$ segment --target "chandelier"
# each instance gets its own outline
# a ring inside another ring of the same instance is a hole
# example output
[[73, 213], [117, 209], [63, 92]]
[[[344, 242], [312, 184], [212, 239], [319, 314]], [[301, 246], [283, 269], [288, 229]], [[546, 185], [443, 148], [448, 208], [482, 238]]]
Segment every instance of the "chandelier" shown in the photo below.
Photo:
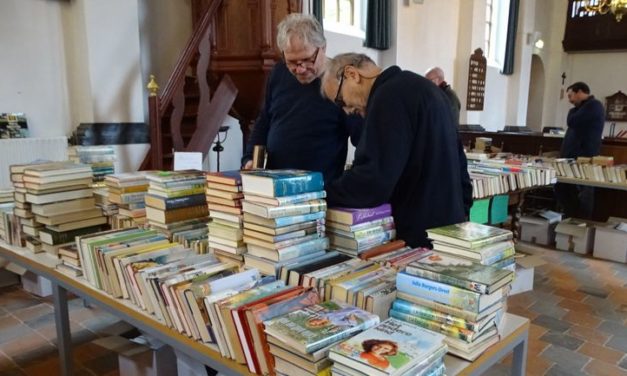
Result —
[[625, 14], [627, 14], [627, 0], [586, 0], [584, 3], [584, 7], [586, 11], [591, 12], [591, 11], [596, 12], [600, 14], [606, 14], [611, 11], [615, 16], [617, 22], [620, 22]]

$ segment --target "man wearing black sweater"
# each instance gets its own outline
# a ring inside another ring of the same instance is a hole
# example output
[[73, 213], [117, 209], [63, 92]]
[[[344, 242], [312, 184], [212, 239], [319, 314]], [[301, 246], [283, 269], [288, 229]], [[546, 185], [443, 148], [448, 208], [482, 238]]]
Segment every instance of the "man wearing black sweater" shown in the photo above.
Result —
[[266, 169], [295, 168], [323, 172], [325, 183], [339, 177], [344, 169], [348, 147], [347, 143], [348, 137], [356, 145], [361, 129], [362, 120], [357, 117], [350, 117], [320, 95], [320, 79], [326, 59], [325, 53], [326, 42], [321, 25], [312, 15], [290, 14], [278, 25], [277, 36], [277, 44], [283, 53], [283, 61], [276, 64], [271, 73], [266, 86], [265, 103], [252, 132], [242, 159], [242, 165], [244, 169], [250, 168], [254, 145], [265, 145], [267, 153]]
[[322, 80], [323, 95], [332, 100], [347, 113], [359, 113], [365, 117], [364, 129], [357, 147], [353, 167], [326, 187], [329, 206], [362, 207], [373, 207], [389, 201], [392, 206], [398, 237], [414, 247], [431, 245], [425, 234], [426, 229], [464, 221], [472, 203], [472, 187], [467, 170], [467, 162], [459, 141], [456, 126], [450, 113], [448, 99], [440, 89], [423, 77], [395, 66], [383, 70], [365, 55], [352, 53], [339, 55], [330, 60]]
[[[577, 82], [568, 87], [567, 94], [569, 102], [575, 106], [569, 112], [567, 118], [567, 130], [562, 145], [560, 156], [564, 158], [591, 157], [599, 155], [605, 118], [605, 111], [602, 103], [590, 94], [590, 89], [588, 85], [582, 82]], [[556, 197], [562, 206], [567, 217], [575, 217], [586, 218], [592, 215], [594, 194], [594, 187], [580, 186], [570, 184], [558, 183], [555, 187]]]

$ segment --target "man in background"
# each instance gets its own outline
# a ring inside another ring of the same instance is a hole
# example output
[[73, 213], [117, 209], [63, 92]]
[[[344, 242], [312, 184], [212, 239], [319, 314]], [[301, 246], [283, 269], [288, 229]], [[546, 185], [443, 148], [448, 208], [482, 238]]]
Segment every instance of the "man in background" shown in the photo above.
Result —
[[423, 77], [395, 66], [382, 70], [366, 55], [353, 53], [339, 55], [330, 60], [322, 80], [322, 91], [324, 96], [332, 100], [347, 113], [359, 113], [365, 118], [364, 129], [356, 149], [353, 166], [338, 179], [325, 187], [329, 206], [339, 206], [359, 208], [376, 206], [387, 202], [391, 203], [398, 238], [405, 240], [411, 247], [430, 246], [425, 230], [430, 228], [463, 222], [472, 202], [472, 188], [468, 174], [466, 159], [458, 139], [457, 130], [448, 110], [448, 101], [444, 93]]
[[277, 36], [277, 44], [283, 55], [283, 61], [277, 63], [270, 74], [266, 87], [265, 102], [252, 132], [242, 159], [243, 169], [251, 168], [254, 145], [265, 145], [267, 154], [266, 169], [295, 168], [322, 172], [327, 182], [340, 176], [344, 168], [348, 149], [347, 140], [351, 135], [351, 141], [356, 145], [361, 129], [362, 119], [347, 116], [344, 112], [320, 96], [320, 80], [326, 60], [326, 42], [321, 25], [312, 15], [290, 14], [278, 25]]
[[434, 83], [438, 87], [443, 90], [449, 100], [450, 108], [457, 126], [459, 126], [459, 122], [461, 106], [460, 100], [455, 92], [451, 87], [445, 80], [444, 74], [443, 70], [439, 67], [434, 67], [427, 71], [425, 75], [426, 78]]
[[[605, 111], [602, 103], [590, 94], [590, 87], [583, 82], [577, 82], [567, 87], [567, 96], [570, 103], [575, 106], [569, 111], [567, 118], [567, 130], [561, 148], [560, 157], [564, 158], [591, 157], [599, 155], [601, 146], [602, 136], [605, 119]], [[564, 214], [569, 217], [575, 217], [586, 218], [591, 216], [594, 205], [594, 187], [580, 186], [571, 184], [557, 183], [555, 187], [556, 197], [564, 210]]]

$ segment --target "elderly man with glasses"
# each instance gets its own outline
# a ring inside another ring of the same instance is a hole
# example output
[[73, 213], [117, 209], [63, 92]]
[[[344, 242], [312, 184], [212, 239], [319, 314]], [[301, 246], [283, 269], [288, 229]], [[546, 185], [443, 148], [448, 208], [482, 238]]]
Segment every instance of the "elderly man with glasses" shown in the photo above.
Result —
[[251, 134], [242, 161], [243, 169], [250, 169], [254, 145], [266, 145], [267, 157], [266, 168], [272, 169], [287, 168], [295, 168], [322, 172], [326, 182], [339, 177], [344, 169], [348, 147], [348, 137], [356, 145], [360, 133], [363, 120], [357, 116], [348, 116], [340, 109], [320, 96], [320, 80], [326, 60], [326, 42], [321, 25], [313, 16], [300, 14], [290, 14], [278, 25], [277, 36], [277, 44], [282, 52], [283, 60], [273, 68], [266, 86], [265, 102]]
[[352, 53], [338, 55], [329, 61], [322, 82], [322, 94], [348, 113], [358, 113], [365, 117], [364, 129], [357, 147], [352, 168], [326, 187], [329, 206], [362, 207], [373, 207], [389, 201], [392, 206], [398, 237], [414, 247], [431, 245], [425, 234], [426, 229], [464, 221], [472, 203], [472, 187], [467, 170], [467, 163], [449, 107], [448, 100], [443, 92], [425, 78], [395, 66], [382, 70], [367, 55]]

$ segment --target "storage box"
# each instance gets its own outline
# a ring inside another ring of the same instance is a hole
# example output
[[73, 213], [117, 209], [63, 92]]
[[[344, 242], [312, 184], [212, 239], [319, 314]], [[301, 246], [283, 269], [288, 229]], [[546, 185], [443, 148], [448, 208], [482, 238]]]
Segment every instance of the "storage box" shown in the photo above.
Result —
[[21, 275], [22, 287], [25, 291], [40, 297], [47, 297], [52, 295], [52, 289], [51, 282], [47, 279], [43, 277], [37, 275], [27, 270], [25, 273]]
[[526, 255], [518, 253], [516, 255], [516, 267], [514, 281], [513, 279], [509, 296], [533, 290], [533, 286], [535, 270], [535, 267], [545, 264], [545, 261], [538, 255]]
[[580, 254], [588, 254], [592, 252], [594, 242], [595, 228], [593, 223], [572, 218], [568, 218], [557, 225], [555, 230], [556, 234], [556, 248], [565, 251], [573, 251]]
[[509, 195], [498, 195], [493, 197], [491, 202], [490, 209], [490, 224], [500, 224], [506, 222], [508, 214]]
[[486, 199], [474, 200], [473, 204], [470, 210], [469, 217], [470, 221], [476, 223], [483, 224], [487, 224], [489, 220], [489, 216], [490, 198]]
[[165, 376], [176, 375], [176, 361], [173, 349], [169, 346], [155, 339], [145, 336], [141, 336], [130, 340], [119, 336], [112, 336], [94, 340], [93, 343], [112, 351], [118, 353], [119, 371], [119, 376]]
[[606, 224], [596, 226], [596, 230], [594, 242], [594, 248], [593, 257], [619, 262], [627, 263], [627, 232], [616, 229], [615, 227], [622, 222], [627, 224], [627, 219], [622, 218], [610, 217]]
[[521, 240], [547, 246], [552, 245], [555, 241], [555, 228], [561, 220], [561, 214], [550, 211], [543, 211], [528, 215], [520, 217], [521, 231]]

